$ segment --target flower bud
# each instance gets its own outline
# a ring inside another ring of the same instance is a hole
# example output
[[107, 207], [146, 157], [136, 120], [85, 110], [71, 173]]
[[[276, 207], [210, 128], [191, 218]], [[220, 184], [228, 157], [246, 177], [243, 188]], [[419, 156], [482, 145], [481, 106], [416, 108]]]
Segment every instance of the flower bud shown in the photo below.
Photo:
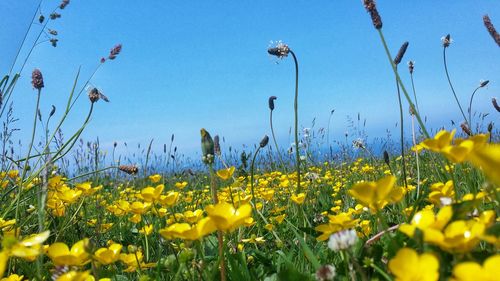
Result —
[[269, 141], [269, 138], [266, 134], [261, 141], [260, 143], [260, 147], [263, 148], [267, 145]]
[[33, 88], [34, 88], [38, 90], [42, 90], [40, 89], [44, 87], [44, 82], [42, 74], [40, 70], [38, 69], [34, 69], [32, 73], [32, 83], [31, 81]]

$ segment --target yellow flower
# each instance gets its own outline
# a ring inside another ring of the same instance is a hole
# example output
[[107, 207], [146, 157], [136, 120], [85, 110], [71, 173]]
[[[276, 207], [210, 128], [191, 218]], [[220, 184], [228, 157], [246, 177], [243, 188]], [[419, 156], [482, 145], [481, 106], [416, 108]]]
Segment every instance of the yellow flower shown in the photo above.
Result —
[[9, 178], [14, 179], [16, 179], [19, 175], [19, 171], [17, 170], [9, 170], [7, 174]]
[[161, 180], [162, 176], [158, 174], [154, 174], [156, 175], [150, 175], [149, 178], [150, 179], [152, 183], [157, 183]]
[[[455, 196], [454, 188], [452, 179], [443, 184], [442, 182], [435, 183], [431, 185], [430, 189], [431, 191], [428, 196], [430, 198], [427, 200], [437, 206], [439, 206], [443, 205], [442, 199], [445, 200], [445, 199], [451, 202], [452, 202]], [[450, 204], [445, 204], [448, 205]]]
[[232, 177], [233, 174], [235, 170], [235, 167], [233, 166], [230, 167], [225, 169], [218, 170], [216, 174], [217, 174], [217, 176], [223, 180], [227, 180]]
[[137, 251], [129, 254], [124, 254], [123, 252], [120, 256], [120, 260], [128, 266], [124, 271], [127, 272], [132, 272], [136, 271], [140, 263], [140, 268], [143, 269], [154, 267], [157, 264], [153, 263], [149, 263], [145, 264], [143, 261], [143, 255], [141, 251]]
[[252, 208], [250, 204], [246, 204], [242, 205], [237, 209], [234, 208], [232, 204], [224, 203], [220, 203], [215, 205], [208, 205], [205, 209], [209, 217], [214, 223], [217, 229], [224, 231], [231, 231], [237, 228], [243, 224], [247, 218], [251, 217]]
[[72, 246], [71, 249], [64, 243], [58, 242], [50, 245], [47, 251], [47, 254], [51, 259], [55, 265], [59, 265], [78, 266], [82, 265], [88, 262], [90, 257], [85, 248], [88, 243], [88, 239], [84, 239], [79, 241]]
[[140, 232], [138, 233], [145, 234], [147, 236], [151, 234], [153, 230], [153, 226], [151, 223], [150, 225], [146, 225], [138, 231]]
[[174, 186], [177, 188], [182, 190], [183, 189], [187, 186], [188, 182], [184, 181], [182, 182], [176, 182]]
[[497, 167], [500, 167], [500, 144], [486, 144], [476, 149], [469, 155], [469, 159], [472, 164], [477, 167], [481, 168], [485, 175], [494, 183], [500, 187], [500, 169]]
[[434, 255], [426, 253], [419, 255], [415, 250], [408, 248], [401, 248], [394, 258], [390, 260], [388, 265], [390, 270], [396, 277], [395, 281], [434, 281], [439, 279], [439, 261]]
[[147, 202], [143, 203], [139, 201], [135, 201], [130, 205], [130, 209], [132, 213], [141, 215], [147, 212], [151, 206], [151, 203]]
[[55, 280], [58, 281], [94, 281], [95, 279], [90, 273], [90, 271], [79, 272], [77, 271], [72, 270], [62, 275]]
[[168, 207], [174, 206], [177, 202], [179, 196], [179, 192], [170, 191], [167, 195], [162, 195], [159, 200], [163, 207], [164, 206], [170, 206]]
[[424, 148], [437, 152], [440, 152], [445, 148], [450, 145], [456, 130], [449, 132], [445, 130], [441, 130], [435, 135], [433, 139], [427, 139], [423, 141], [420, 145]]
[[197, 240], [215, 231], [216, 227], [213, 221], [209, 218], [204, 218], [199, 220], [197, 224], [193, 226], [186, 223], [176, 223], [171, 225], [166, 228], [159, 230], [160, 235], [166, 239], [170, 239], [179, 238], [186, 240]]
[[463, 262], [458, 264], [454, 266], [453, 271], [454, 281], [492, 281], [497, 280], [500, 276], [500, 253], [490, 257], [485, 260], [482, 266], [475, 262]]
[[151, 187], [147, 187], [141, 190], [141, 195], [144, 201], [147, 202], [153, 202], [159, 199], [164, 188], [164, 186], [162, 183], [155, 188]]
[[403, 232], [410, 237], [414, 236], [415, 231], [417, 228], [423, 232], [423, 238], [425, 242], [431, 243], [439, 245], [443, 243], [444, 237], [442, 230], [450, 220], [452, 217], [452, 206], [445, 206], [439, 211], [436, 216], [432, 210], [423, 210], [416, 213], [412, 219], [411, 224], [403, 224], [399, 227], [399, 231]]
[[361, 182], [356, 184], [349, 190], [349, 194], [356, 199], [365, 206], [369, 207], [372, 212], [377, 212], [385, 207], [389, 203], [394, 203], [400, 201], [404, 194], [404, 189], [401, 187], [394, 187], [396, 179], [393, 175], [389, 175], [375, 182]]
[[106, 248], [101, 248], [97, 250], [94, 254], [95, 255], [95, 259], [98, 261], [102, 264], [107, 265], [116, 262], [120, 257], [120, 253], [122, 249], [122, 245], [120, 244], [113, 244]]
[[16, 274], [12, 274], [7, 277], [0, 279], [0, 281], [22, 281], [24, 277], [23, 275], [20, 276]]
[[4, 272], [6, 268], [9, 257], [12, 256], [22, 258], [29, 261], [33, 261], [38, 255], [42, 253], [42, 248], [41, 244], [49, 237], [51, 231], [46, 231], [39, 234], [32, 235], [20, 241], [19, 241], [13, 236], [5, 236], [2, 242], [2, 250], [0, 253], [0, 277], [3, 276]]
[[332, 234], [339, 231], [355, 227], [359, 221], [359, 219], [352, 219], [351, 215], [345, 213], [341, 213], [337, 215], [329, 215], [329, 222], [325, 224], [320, 225], [315, 228], [315, 230], [323, 234], [316, 238], [318, 241], [322, 241], [327, 240], [330, 236]]
[[195, 223], [200, 219], [203, 214], [203, 211], [199, 209], [198, 209], [194, 211], [195, 212], [189, 210], [183, 213], [185, 220], [189, 223]]
[[294, 194], [291, 195], [291, 200], [295, 203], [299, 205], [303, 204], [304, 201], [306, 197], [306, 194], [304, 193], [300, 193], [296, 195]]

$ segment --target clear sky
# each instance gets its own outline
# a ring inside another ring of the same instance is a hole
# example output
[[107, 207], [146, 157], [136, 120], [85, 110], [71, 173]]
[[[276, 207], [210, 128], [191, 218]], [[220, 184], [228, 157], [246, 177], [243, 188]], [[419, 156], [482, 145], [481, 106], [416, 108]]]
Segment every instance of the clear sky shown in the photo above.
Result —
[[[399, 117], [394, 78], [377, 34], [361, 2], [356, 0], [244, 1], [124, 1], [72, 0], [60, 18], [50, 23], [48, 27], [59, 32], [57, 49], [47, 43], [38, 45], [28, 61], [14, 95], [14, 115], [19, 117], [17, 137], [26, 145], [36, 99], [30, 83], [32, 68], [40, 68], [45, 78], [41, 111], [46, 117], [53, 103], [57, 108], [56, 119], [60, 117], [77, 70], [81, 66], [81, 83], [87, 79], [102, 57], [117, 43], [123, 43], [123, 51], [116, 60], [106, 62], [91, 81], [109, 97], [110, 103], [98, 102], [91, 122], [83, 136], [86, 140], [99, 138], [104, 148], [112, 147], [113, 142], [145, 145], [154, 137], [153, 149], [160, 150], [174, 132], [179, 151], [191, 155], [199, 151], [199, 129], [204, 127], [213, 135], [218, 134], [225, 137], [227, 146], [254, 145], [265, 134], [270, 134], [267, 100], [270, 95], [276, 95], [275, 126], [279, 141], [284, 146], [289, 146], [288, 131], [293, 122], [294, 69], [292, 58], [277, 63], [265, 52], [271, 40], [284, 40], [298, 56], [300, 67], [299, 119], [302, 127], [309, 127], [316, 117], [316, 129], [326, 127], [331, 109], [335, 109], [331, 126], [331, 139], [341, 139], [348, 128], [347, 116], [365, 118], [368, 137], [385, 136], [387, 128], [396, 136]], [[454, 1], [411, 0], [405, 1], [377, 1], [384, 25], [384, 32], [394, 55], [405, 40], [411, 42], [400, 71], [408, 86], [409, 77], [405, 62], [411, 59], [416, 61], [414, 77], [421, 110], [431, 127], [445, 126], [451, 128], [450, 119], [460, 120], [460, 114], [446, 81], [442, 61], [441, 37], [450, 32], [454, 41], [448, 51], [449, 69], [460, 99], [465, 107], [472, 91], [482, 79], [490, 79], [489, 87], [478, 92], [473, 105], [477, 111], [490, 113], [486, 121], [498, 121], [498, 114], [491, 106], [491, 97], [500, 97], [500, 72], [499, 49], [483, 26], [482, 16], [487, 13], [500, 30], [500, 4], [498, 0]], [[38, 2], [33, 0], [3, 0], [0, 4], [0, 73], [7, 73]], [[82, 97], [63, 129], [66, 137], [81, 124], [89, 107], [88, 98]], [[60, 1], [42, 1], [42, 12], [47, 16]], [[39, 27], [35, 25], [28, 38], [28, 43], [33, 41]]]

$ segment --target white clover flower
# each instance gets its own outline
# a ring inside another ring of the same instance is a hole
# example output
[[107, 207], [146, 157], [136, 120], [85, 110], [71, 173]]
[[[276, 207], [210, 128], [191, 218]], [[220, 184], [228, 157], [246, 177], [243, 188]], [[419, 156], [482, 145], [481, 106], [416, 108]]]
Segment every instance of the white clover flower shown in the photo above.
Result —
[[358, 238], [356, 231], [354, 229], [350, 229], [348, 230], [343, 230], [335, 233], [330, 236], [328, 243], [328, 247], [332, 250], [336, 252], [343, 250], [349, 249], [351, 247], [357, 242]]

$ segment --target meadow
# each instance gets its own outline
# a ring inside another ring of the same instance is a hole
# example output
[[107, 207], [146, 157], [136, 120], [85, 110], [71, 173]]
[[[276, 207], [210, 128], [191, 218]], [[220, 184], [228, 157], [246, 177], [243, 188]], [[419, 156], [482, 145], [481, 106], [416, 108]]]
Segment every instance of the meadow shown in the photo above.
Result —
[[[269, 135], [256, 137], [255, 144], [242, 151], [226, 148], [218, 135], [211, 135], [209, 126], [200, 129], [201, 159], [185, 159], [173, 144], [175, 136], [158, 152], [151, 151], [152, 142], [138, 148], [132, 159], [115, 154], [116, 142], [112, 151], [102, 151], [98, 140], [86, 142], [80, 137], [90, 123], [95, 106], [108, 101], [108, 97], [91, 84], [94, 74], [109, 63], [119, 63], [123, 45], [117, 44], [100, 60], [91, 76], [84, 79], [77, 74], [59, 119], [55, 120], [55, 107], [42, 116], [47, 109], [40, 106], [46, 82], [40, 69], [31, 71], [31, 86], [17, 83], [25, 65], [15, 72], [4, 76], [0, 83], [0, 117], [3, 121], [0, 184], [0, 280], [57, 280], [61, 281], [116, 280], [303, 280], [500, 280], [500, 143], [500, 135], [493, 122], [484, 123], [488, 114], [474, 111], [473, 97], [491, 82], [481, 81], [465, 104], [460, 102], [453, 86], [453, 74], [448, 72], [446, 50], [453, 47], [451, 34], [442, 37], [444, 77], [449, 85], [450, 104], [460, 111], [462, 120], [451, 131], [427, 128], [418, 106], [418, 97], [413, 80], [414, 62], [402, 63], [409, 42], [404, 42], [397, 53], [388, 49], [383, 31], [382, 18], [374, 1], [364, 0], [363, 4], [386, 52], [387, 66], [394, 74], [400, 117], [400, 132], [382, 143], [370, 144], [362, 137], [351, 142], [329, 141], [329, 128], [301, 129], [299, 117], [299, 54], [284, 42], [278, 41], [262, 53], [280, 60], [293, 60], [295, 82], [293, 128], [289, 133], [295, 145], [287, 149], [279, 146], [273, 125], [276, 96], [269, 96]], [[32, 117], [32, 127], [19, 129], [32, 132], [22, 155], [14, 154], [15, 115], [10, 102], [19, 87], [32, 87], [37, 100]], [[57, 45], [57, 31], [50, 29], [51, 22], [61, 17], [70, 1], [64, 0], [51, 13], [33, 18], [43, 28], [28, 54], [40, 43]], [[88, 114], [79, 128], [62, 136], [61, 129], [71, 116], [76, 100], [88, 98]], [[488, 15], [483, 18], [485, 29], [492, 37], [491, 43], [500, 46], [500, 37]], [[494, 98], [491, 105], [498, 119], [500, 107]], [[402, 75], [411, 77], [411, 85], [404, 84]], [[356, 128], [363, 137], [359, 114]]]

